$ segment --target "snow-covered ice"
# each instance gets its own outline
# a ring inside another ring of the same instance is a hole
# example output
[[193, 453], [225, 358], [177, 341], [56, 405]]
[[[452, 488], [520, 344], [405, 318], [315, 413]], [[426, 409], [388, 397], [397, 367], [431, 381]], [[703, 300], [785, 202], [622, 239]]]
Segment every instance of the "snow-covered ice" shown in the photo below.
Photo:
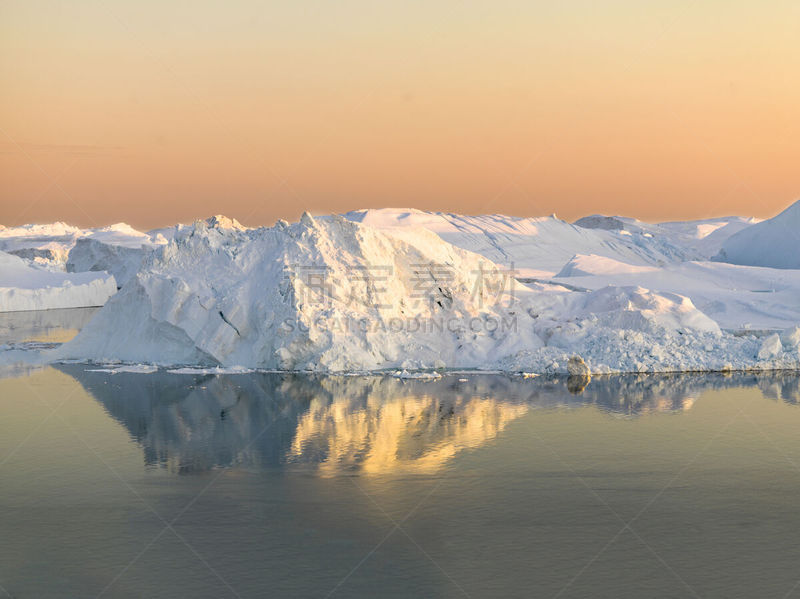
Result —
[[[567, 373], [583, 363], [586, 373], [792, 368], [798, 364], [797, 350], [773, 342], [763, 351], [764, 341], [753, 336], [722, 333], [718, 322], [699, 309], [690, 296], [634, 283], [644, 277], [660, 277], [668, 267], [629, 265], [608, 257], [569, 258], [572, 265], [583, 264], [568, 281], [597, 282], [595, 290], [580, 293], [557, 282], [521, 284], [487, 257], [455, 247], [426, 228], [393, 226], [376, 228], [336, 216], [316, 219], [306, 214], [299, 223], [249, 230], [225, 227], [208, 221], [177, 229], [172, 243], [151, 253], [136, 276], [109, 302], [74, 340], [56, 351], [57, 358], [204, 367], [339, 371], [390, 369], [414, 371], [448, 368], [495, 368], [506, 371]], [[737, 269], [726, 264], [683, 262], [718, 269]], [[608, 280], [628, 276], [628, 284], [608, 285]], [[685, 279], [702, 280], [687, 273]]]
[[[555, 217], [523, 218], [498, 215], [472, 216], [398, 209], [365, 210], [314, 218], [307, 214], [295, 225], [280, 221], [273, 227], [249, 229], [223, 216], [143, 233], [122, 225], [84, 231], [61, 223], [0, 230], [0, 242], [34, 252], [29, 256], [0, 254], [0, 302], [26, 308], [106, 304], [75, 339], [48, 354], [46, 359], [91, 361], [140, 371], [162, 366], [172, 371], [213, 374], [259, 370], [302, 370], [361, 373], [383, 369], [400, 378], [437, 376], [460, 369], [489, 369], [517, 373], [564, 373], [583, 378], [597, 373], [791, 369], [800, 365], [800, 264], [795, 265], [800, 229], [800, 202], [767, 222], [739, 216], [653, 224], [626, 217], [593, 215], [570, 224]], [[34, 255], [49, 243], [67, 270], [99, 272], [54, 272], [59, 262]]]

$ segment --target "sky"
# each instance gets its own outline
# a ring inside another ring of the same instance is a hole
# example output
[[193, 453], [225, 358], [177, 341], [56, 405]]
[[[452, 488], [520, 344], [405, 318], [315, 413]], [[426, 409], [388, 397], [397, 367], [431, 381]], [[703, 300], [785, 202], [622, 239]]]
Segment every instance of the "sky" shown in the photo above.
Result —
[[296, 219], [305, 209], [317, 214], [369, 207], [409, 207], [474, 214], [556, 215], [568, 220], [595, 213], [630, 215], [653, 221], [735, 214], [770, 217], [800, 196], [800, 9], [798, 1], [612, 1], [460, 0], [377, 2], [364, 0], [268, 2], [260, 1], [6, 0], [0, 8], [0, 225], [61, 220], [86, 227], [123, 221], [145, 229], [222, 213], [251, 226]]

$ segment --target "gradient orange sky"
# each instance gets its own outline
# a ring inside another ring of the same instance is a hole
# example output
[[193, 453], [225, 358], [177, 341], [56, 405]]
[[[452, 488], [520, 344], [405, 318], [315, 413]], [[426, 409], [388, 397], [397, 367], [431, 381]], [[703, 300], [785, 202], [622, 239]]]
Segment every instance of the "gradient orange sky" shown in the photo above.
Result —
[[500, 212], [518, 215], [556, 214], [570, 220], [589, 213], [625, 214], [653, 221], [727, 214], [770, 216], [800, 196], [800, 4], [796, 1], [553, 1], [323, 2], [92, 0], [77, 2], [30, 0], [0, 3], [0, 224], [61, 220], [89, 227], [123, 220], [144, 229], [222, 212], [252, 226], [298, 217], [305, 208], [320, 213], [386, 205], [474, 213]]

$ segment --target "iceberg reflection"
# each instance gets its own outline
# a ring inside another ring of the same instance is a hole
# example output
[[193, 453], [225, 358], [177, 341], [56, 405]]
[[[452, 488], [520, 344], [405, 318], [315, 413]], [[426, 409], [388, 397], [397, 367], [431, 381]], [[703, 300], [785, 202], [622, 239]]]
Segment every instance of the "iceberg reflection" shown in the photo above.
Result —
[[524, 379], [500, 375], [447, 376], [433, 381], [403, 380], [387, 376], [311, 376], [296, 374], [189, 375], [93, 372], [84, 365], [59, 365], [58, 369], [74, 377], [117, 420], [143, 449], [145, 463], [182, 474], [222, 467], [270, 468], [283, 467], [311, 467], [317, 475], [330, 476], [350, 472], [372, 475], [394, 473], [435, 474], [461, 452], [480, 448], [499, 436], [511, 423], [534, 410], [594, 407], [614, 416], [628, 418], [659, 412], [678, 413], [690, 409], [703, 391], [756, 386], [765, 396], [796, 404], [800, 396], [800, 376], [793, 374], [771, 375], [756, 374], [648, 375], [596, 377], [577, 395], [573, 383], [563, 378]]
[[409, 395], [385, 399], [369, 397], [365, 399], [338, 398], [330, 403], [314, 400], [299, 421], [289, 455], [290, 460], [318, 462], [320, 475], [334, 475], [343, 470], [354, 469], [367, 474], [402, 472], [428, 474], [437, 472], [460, 451], [479, 447], [499, 434], [507, 424], [527, 412], [528, 405], [489, 398], [457, 396], [435, 397], [427, 393], [419, 396]]

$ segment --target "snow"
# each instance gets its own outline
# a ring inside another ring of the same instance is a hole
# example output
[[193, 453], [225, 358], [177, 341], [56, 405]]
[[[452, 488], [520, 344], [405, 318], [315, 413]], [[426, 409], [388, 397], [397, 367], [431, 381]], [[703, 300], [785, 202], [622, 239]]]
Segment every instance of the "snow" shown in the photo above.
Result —
[[587, 289], [600, 289], [609, 285], [621, 286], [638, 285], [650, 289], [684, 295], [690, 298], [699, 309], [712, 318], [724, 329], [736, 330], [757, 329], [784, 329], [800, 323], [800, 271], [747, 267], [714, 262], [686, 262], [668, 265], [654, 270], [635, 272], [613, 272], [607, 267], [604, 273], [591, 257], [577, 257], [570, 262], [584, 265], [582, 276], [568, 269], [567, 277], [563, 272], [553, 281]]
[[648, 266], [638, 266], [629, 264], [616, 260], [602, 256], [592, 255], [574, 255], [555, 277], [563, 277], [592, 276], [598, 275], [605, 276], [619, 274], [637, 274], [649, 272], [657, 272], [659, 268]]
[[116, 283], [113, 277], [106, 273], [78, 273], [70, 274], [50, 271], [43, 268], [36, 268], [17, 256], [0, 251], [0, 312], [4, 312], [69, 308], [103, 305], [109, 297], [116, 292]]
[[746, 228], [726, 240], [713, 260], [748, 266], [759, 266], [783, 269], [800, 269], [800, 199], [776, 216]]
[[132, 248], [137, 248], [153, 245], [153, 240], [148, 234], [140, 232], [129, 225], [125, 223], [118, 223], [111, 226], [89, 230], [85, 237], [90, 238], [103, 243]]
[[477, 253], [506, 268], [513, 268], [521, 278], [539, 278], [553, 276], [576, 254], [594, 254], [635, 265], [658, 265], [673, 261], [699, 258], [697, 253], [675, 245], [670, 240], [645, 236], [646, 231], [623, 235], [618, 231], [587, 228], [571, 224], [555, 217], [525, 218], [500, 215], [467, 216], [454, 214], [393, 209], [349, 211], [344, 217], [350, 220], [388, 231], [424, 228], [434, 232], [444, 240], [458, 247]]

